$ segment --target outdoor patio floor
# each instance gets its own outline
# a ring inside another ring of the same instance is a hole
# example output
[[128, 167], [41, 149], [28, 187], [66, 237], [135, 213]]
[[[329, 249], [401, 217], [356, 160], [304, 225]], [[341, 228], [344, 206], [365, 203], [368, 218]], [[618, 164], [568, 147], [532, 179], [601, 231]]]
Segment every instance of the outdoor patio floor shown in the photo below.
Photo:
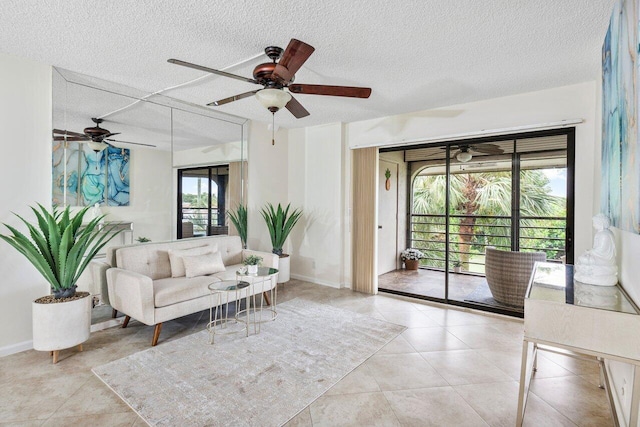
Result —
[[[410, 270], [400, 269], [385, 273], [379, 276], [379, 282], [378, 286], [380, 290], [388, 290], [402, 292], [408, 294], [445, 299], [445, 272], [421, 268], [417, 270]], [[486, 280], [484, 276], [460, 273], [449, 273], [449, 299], [454, 301], [471, 302], [479, 302], [470, 300], [478, 300], [477, 296], [491, 297]], [[493, 301], [489, 304], [479, 304], [521, 312], [522, 309], [518, 310]]]

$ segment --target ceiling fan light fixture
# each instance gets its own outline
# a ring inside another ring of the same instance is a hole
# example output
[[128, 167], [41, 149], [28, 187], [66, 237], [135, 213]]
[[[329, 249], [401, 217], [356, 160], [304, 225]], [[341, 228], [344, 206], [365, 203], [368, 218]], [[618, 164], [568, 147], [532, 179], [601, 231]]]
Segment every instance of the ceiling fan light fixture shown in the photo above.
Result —
[[89, 141], [88, 144], [91, 149], [97, 153], [102, 151], [106, 149], [108, 146], [109, 145], [103, 142]]
[[456, 155], [456, 159], [460, 162], [465, 163], [471, 160], [472, 158], [472, 154], [467, 151], [462, 151]]
[[270, 111], [274, 113], [285, 106], [291, 99], [291, 95], [283, 90], [279, 89], [270, 88], [266, 88], [259, 91], [254, 95], [262, 105]]

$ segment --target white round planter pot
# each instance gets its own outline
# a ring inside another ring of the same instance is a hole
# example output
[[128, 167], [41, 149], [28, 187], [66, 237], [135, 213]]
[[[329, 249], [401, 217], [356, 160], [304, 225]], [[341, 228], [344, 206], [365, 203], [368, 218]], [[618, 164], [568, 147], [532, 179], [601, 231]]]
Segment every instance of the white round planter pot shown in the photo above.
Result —
[[57, 351], [79, 345], [90, 337], [91, 317], [91, 296], [87, 296], [73, 301], [47, 304], [32, 302], [33, 328], [33, 346], [35, 350], [54, 352], [54, 364], [57, 360]]
[[258, 265], [249, 265], [247, 266], [248, 274], [257, 274], [258, 270]]
[[287, 254], [283, 254], [279, 259], [278, 268], [279, 272], [278, 276], [277, 283], [284, 283], [290, 281], [290, 256]]

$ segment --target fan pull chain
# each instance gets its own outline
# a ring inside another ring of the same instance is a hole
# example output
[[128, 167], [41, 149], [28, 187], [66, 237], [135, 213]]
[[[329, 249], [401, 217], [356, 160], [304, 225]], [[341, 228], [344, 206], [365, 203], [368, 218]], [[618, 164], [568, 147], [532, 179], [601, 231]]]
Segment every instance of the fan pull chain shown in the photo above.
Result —
[[275, 144], [275, 113], [272, 113], [272, 146], [276, 145]]

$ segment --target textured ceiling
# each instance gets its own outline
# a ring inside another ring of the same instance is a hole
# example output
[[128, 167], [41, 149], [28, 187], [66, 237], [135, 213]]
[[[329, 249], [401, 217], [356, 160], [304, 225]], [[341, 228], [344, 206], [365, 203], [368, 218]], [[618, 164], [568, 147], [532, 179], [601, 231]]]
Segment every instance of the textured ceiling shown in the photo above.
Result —
[[[296, 76], [297, 83], [369, 86], [374, 91], [368, 100], [306, 95], [296, 96], [312, 115], [297, 121], [285, 110], [275, 116], [280, 127], [299, 127], [339, 121], [350, 122], [594, 80], [599, 75], [601, 46], [614, 0], [462, 0], [450, 1], [421, 0], [392, 2], [387, 0], [266, 1], [228, 0], [215, 1], [175, 0], [139, 0], [132, 2], [69, 0], [5, 0], [0, 3], [0, 51], [151, 92], [191, 80], [205, 73], [166, 63], [170, 57], [220, 69], [253, 57], [269, 45], [285, 47], [293, 36], [312, 45], [317, 49]], [[212, 76], [185, 87], [165, 93], [198, 105], [260, 87], [222, 77]], [[219, 111], [268, 123], [271, 115], [250, 97], [218, 108]], [[252, 68], [263, 61], [257, 60], [228, 71], [250, 77]]]

